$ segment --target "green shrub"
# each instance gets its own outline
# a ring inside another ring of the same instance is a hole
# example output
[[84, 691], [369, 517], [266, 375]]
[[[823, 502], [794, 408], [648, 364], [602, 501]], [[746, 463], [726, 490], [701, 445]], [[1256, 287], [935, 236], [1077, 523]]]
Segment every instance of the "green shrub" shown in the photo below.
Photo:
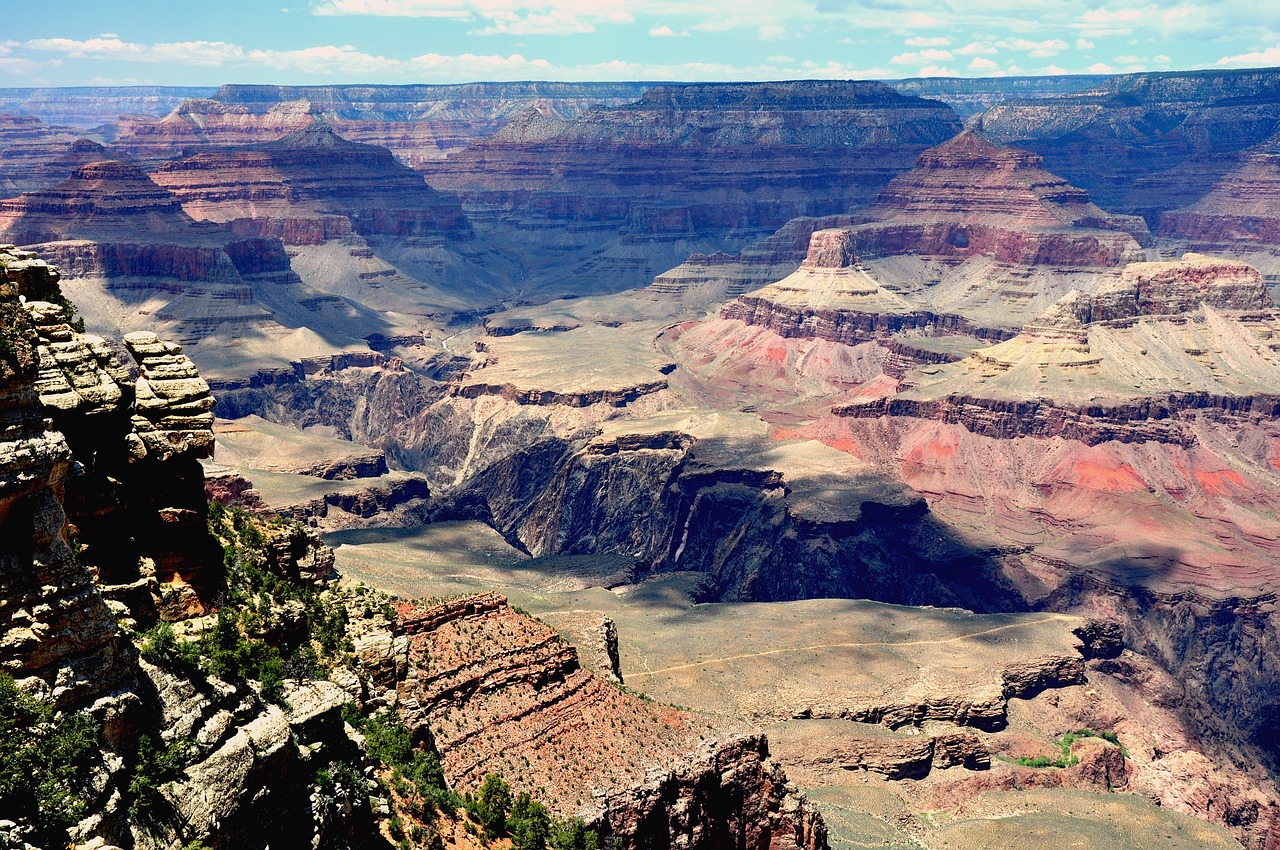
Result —
[[550, 845], [553, 850], [599, 850], [599, 838], [595, 830], [587, 828], [582, 820], [576, 818], [571, 820], [555, 824], [550, 839]]
[[193, 743], [187, 738], [177, 738], [165, 747], [159, 747], [145, 733], [139, 739], [135, 753], [134, 764], [127, 793], [132, 801], [130, 809], [134, 817], [148, 814], [160, 799], [160, 789], [166, 783], [176, 778], [188, 760]]
[[471, 812], [480, 823], [490, 839], [500, 837], [506, 834], [507, 818], [512, 806], [512, 797], [510, 787], [500, 774], [486, 774], [475, 799]]
[[20, 690], [9, 675], [0, 672], [0, 813], [34, 828], [34, 843], [50, 847], [68, 845], [67, 829], [86, 816], [87, 802], [80, 792], [88, 777], [98, 748], [96, 724], [86, 715], [80, 713], [56, 716], [51, 706]]
[[527, 792], [522, 792], [515, 798], [509, 819], [509, 830], [512, 838], [514, 850], [546, 850], [547, 843], [551, 836], [552, 824], [547, 808], [534, 800]]

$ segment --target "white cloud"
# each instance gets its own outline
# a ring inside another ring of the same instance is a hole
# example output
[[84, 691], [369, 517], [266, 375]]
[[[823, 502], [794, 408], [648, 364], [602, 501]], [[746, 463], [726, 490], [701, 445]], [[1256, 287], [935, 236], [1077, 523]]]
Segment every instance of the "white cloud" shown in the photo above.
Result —
[[763, 25], [758, 28], [758, 37], [762, 40], [775, 40], [783, 37], [786, 33], [786, 28], [781, 25]]
[[1068, 43], [1060, 39], [1053, 39], [1038, 41], [1032, 41], [1020, 38], [1009, 40], [1003, 40], [996, 42], [997, 46], [1022, 52], [1027, 52], [1031, 58], [1046, 58], [1057, 55], [1069, 47]]
[[950, 38], [944, 37], [917, 37], [906, 38], [904, 45], [910, 47], [948, 47], [952, 43]]
[[[13, 46], [78, 58], [125, 62], [166, 62], [177, 65], [219, 66], [223, 72], [245, 76], [273, 72], [285, 72], [356, 81], [453, 82], [462, 79], [495, 81], [541, 79], [576, 81], [617, 80], [709, 80], [742, 81], [794, 78], [848, 79], [882, 79], [895, 74], [887, 67], [862, 68], [834, 61], [797, 63], [793, 56], [772, 56], [766, 63], [737, 65], [711, 62], [692, 62], [670, 65], [639, 63], [620, 59], [593, 64], [564, 64], [520, 54], [505, 55], [428, 53], [404, 59], [368, 54], [348, 45], [320, 45], [298, 50], [263, 50], [219, 42], [141, 44], [112, 39], [44, 39]], [[0, 42], [0, 69], [31, 74], [35, 67], [61, 64], [61, 57], [36, 62], [3, 54], [9, 47]], [[946, 69], [924, 68], [921, 73], [955, 73]]]
[[629, 24], [635, 22], [627, 0], [319, 0], [312, 5], [313, 14], [324, 16], [353, 15], [397, 17], [443, 18], [464, 21], [479, 21], [487, 24], [472, 31], [471, 35], [568, 35], [594, 32], [599, 24]]
[[1079, 50], [1093, 50], [1095, 47], [1095, 43], [1082, 37], [1076, 40], [1075, 48]]
[[989, 42], [981, 41], [975, 41], [958, 48], [954, 52], [959, 55], [993, 55], [998, 52], [996, 47]]
[[1088, 67], [1087, 72], [1095, 74], [1110, 74], [1115, 72], [1112, 67], [1102, 62], [1098, 62]]
[[924, 49], [926, 50], [915, 51], [899, 54], [890, 59], [891, 64], [904, 65], [916, 65], [951, 60], [955, 58], [950, 51], [939, 49]]
[[972, 71], [981, 73], [994, 71], [999, 67], [998, 63], [990, 59], [978, 56], [974, 58], [969, 64], [968, 68]]
[[1226, 57], [1218, 60], [1216, 64], [1220, 66], [1239, 67], [1263, 67], [1280, 65], [1280, 44], [1260, 50]]
[[655, 37], [688, 37], [689, 33], [686, 29], [679, 32], [674, 31], [670, 26], [664, 24], [652, 27], [648, 32], [649, 35]]
[[956, 77], [960, 76], [956, 70], [949, 68], [932, 65], [928, 65], [919, 69], [918, 76], [925, 77], [934, 77], [938, 76], [949, 77]]
[[99, 37], [80, 41], [63, 38], [37, 39], [27, 42], [24, 46], [38, 51], [60, 53], [71, 59], [118, 59], [145, 62], [160, 62], [202, 66], [218, 66], [228, 61], [243, 58], [247, 52], [243, 47], [223, 42], [208, 42], [204, 41], [161, 43], [146, 45], [122, 41], [118, 38], [103, 38]]

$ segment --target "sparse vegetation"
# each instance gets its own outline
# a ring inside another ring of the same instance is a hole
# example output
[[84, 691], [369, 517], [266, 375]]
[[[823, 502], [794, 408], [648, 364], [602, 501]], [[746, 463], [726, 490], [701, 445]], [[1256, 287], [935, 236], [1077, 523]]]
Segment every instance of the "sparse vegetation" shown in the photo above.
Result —
[[176, 778], [189, 758], [192, 742], [185, 738], [178, 738], [164, 746], [159, 746], [146, 734], [140, 737], [135, 753], [128, 791], [131, 800], [130, 811], [136, 817], [147, 815], [160, 799], [160, 790], [164, 784]]
[[1083, 738], [1097, 737], [1121, 748], [1123, 754], [1127, 759], [1127, 752], [1115, 734], [1111, 732], [1096, 732], [1085, 727], [1065, 734], [1057, 742], [1061, 753], [1056, 757], [1042, 755], [1033, 757], [1001, 758], [1006, 762], [1032, 768], [1064, 768], [1073, 766], [1079, 763], [1079, 757], [1072, 753], [1071, 749], [1075, 742]]
[[308, 534], [303, 526], [278, 517], [259, 517], [242, 509], [209, 502], [208, 531], [222, 542], [228, 589], [212, 625], [193, 641], [180, 638], [169, 623], [162, 622], [140, 635], [142, 657], [155, 664], [199, 664], [206, 673], [230, 680], [252, 679], [260, 684], [262, 696], [269, 701], [282, 702], [284, 678], [324, 678], [335, 663], [348, 664], [353, 648], [346, 634], [348, 615], [344, 604], [319, 588], [270, 570], [271, 540], [283, 537], [292, 545], [294, 537]]
[[69, 845], [67, 830], [86, 814], [88, 805], [83, 789], [98, 750], [98, 729], [92, 719], [81, 713], [58, 715], [50, 705], [22, 691], [8, 674], [0, 673], [0, 812], [30, 829], [29, 842], [45, 847], [60, 847]]

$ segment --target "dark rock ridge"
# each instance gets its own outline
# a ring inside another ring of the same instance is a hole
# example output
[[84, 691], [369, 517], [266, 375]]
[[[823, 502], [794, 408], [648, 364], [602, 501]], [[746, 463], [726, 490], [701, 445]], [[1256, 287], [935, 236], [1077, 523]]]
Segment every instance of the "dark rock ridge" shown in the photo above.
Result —
[[[593, 218], [660, 234], [676, 226], [697, 230], [777, 227], [798, 215], [842, 212], [865, 203], [875, 188], [907, 165], [912, 154], [951, 135], [959, 128], [953, 113], [940, 103], [899, 95], [880, 83], [776, 83], [663, 86], [649, 91], [634, 105], [593, 109], [579, 119], [555, 125], [554, 133], [518, 124], [424, 169], [432, 185], [460, 193], [467, 200], [518, 208], [557, 219]], [[714, 149], [718, 168], [708, 173], [701, 158], [705, 150]]]
[[1262, 150], [1252, 154], [1236, 169], [1223, 176], [1204, 196], [1188, 207], [1163, 213], [1160, 217], [1158, 233], [1163, 236], [1175, 237], [1206, 248], [1249, 250], [1280, 244], [1280, 218], [1276, 211], [1280, 196], [1280, 138], [1272, 137]]
[[1187, 393], [1120, 403], [1078, 406], [1040, 399], [1018, 401], [957, 394], [941, 399], [882, 398], [833, 408], [833, 415], [853, 418], [908, 417], [960, 424], [973, 433], [1000, 439], [1061, 437], [1094, 446], [1106, 442], [1164, 442], [1189, 447], [1195, 443], [1190, 414], [1202, 413], [1220, 418], [1273, 419], [1280, 415], [1280, 394], [1240, 397], [1216, 396], [1205, 393]]
[[981, 119], [984, 132], [1001, 141], [1027, 148], [1043, 155], [1049, 168], [1086, 190], [1106, 209], [1144, 215], [1153, 227], [1163, 211], [1188, 207], [1207, 194], [1218, 179], [1238, 167], [1249, 148], [1270, 138], [1280, 127], [1280, 71], [1246, 69], [1134, 74], [1114, 77], [1094, 87], [1056, 97], [1012, 101], [992, 107]]
[[1014, 334], [1007, 329], [982, 327], [961, 316], [935, 313], [927, 310], [916, 310], [899, 314], [866, 312], [847, 310], [817, 310], [780, 304], [763, 297], [744, 295], [724, 305], [719, 316], [724, 319], [740, 320], [748, 324], [764, 327], [784, 338], [816, 338], [853, 346], [861, 342], [888, 340], [892, 335], [906, 331], [916, 331], [928, 336], [963, 334], [994, 341], [1010, 338]]
[[[644, 284], [694, 252], [708, 253], [772, 231], [796, 216], [837, 214], [865, 206], [891, 177], [907, 168], [916, 154], [960, 130], [959, 120], [945, 104], [900, 95], [880, 83], [800, 83], [720, 84], [656, 87], [633, 105], [592, 109], [571, 121], [531, 113], [445, 159], [420, 166], [433, 187], [460, 195], [474, 219], [508, 243], [527, 244], [526, 293], [545, 288], [551, 296], [599, 291], [605, 280], [610, 292]], [[547, 233], [558, 232], [555, 252], [548, 252]], [[714, 156], [715, 169], [706, 168], [707, 156]]]

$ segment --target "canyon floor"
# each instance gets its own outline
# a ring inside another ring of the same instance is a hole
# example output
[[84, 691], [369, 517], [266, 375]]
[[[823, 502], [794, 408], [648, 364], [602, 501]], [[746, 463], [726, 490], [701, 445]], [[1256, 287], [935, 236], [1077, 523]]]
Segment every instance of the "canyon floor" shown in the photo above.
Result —
[[[590, 667], [608, 665], [576, 623], [605, 615], [617, 624], [620, 667], [626, 687], [662, 703], [759, 726], [790, 776], [825, 813], [832, 847], [941, 848], [1040, 846], [1047, 840], [1077, 848], [1240, 847], [1223, 828], [1153, 804], [1145, 795], [1106, 787], [1107, 780], [1077, 767], [1036, 769], [1011, 764], [1016, 757], [1052, 754], [1062, 733], [1078, 728], [1091, 712], [1105, 714], [1130, 697], [1124, 686], [1092, 671], [1081, 684], [1055, 683], [1027, 699], [1004, 697], [1010, 671], [1035, 668], [1048, 660], [1077, 658], [1079, 617], [1049, 613], [981, 615], [958, 609], [901, 606], [847, 599], [735, 604], [691, 602], [702, 575], [673, 574], [629, 584], [627, 559], [592, 557], [529, 558], [479, 522], [443, 522], [406, 530], [354, 530], [328, 534], [344, 577], [404, 597], [430, 598], [497, 589], [517, 605], [561, 630]], [[920, 743], [961, 734], [992, 755], [986, 768], [920, 766]], [[1136, 716], [1118, 736], [1139, 771], [1151, 759], [1151, 733]], [[898, 729], [849, 717], [943, 715], [958, 710], [973, 715], [962, 720], [929, 719]], [[993, 732], [976, 727], [982, 711], [997, 712], [1004, 703], [1008, 725]], [[1114, 746], [1094, 738], [1080, 752], [1080, 765], [1096, 767], [1100, 752]]]

